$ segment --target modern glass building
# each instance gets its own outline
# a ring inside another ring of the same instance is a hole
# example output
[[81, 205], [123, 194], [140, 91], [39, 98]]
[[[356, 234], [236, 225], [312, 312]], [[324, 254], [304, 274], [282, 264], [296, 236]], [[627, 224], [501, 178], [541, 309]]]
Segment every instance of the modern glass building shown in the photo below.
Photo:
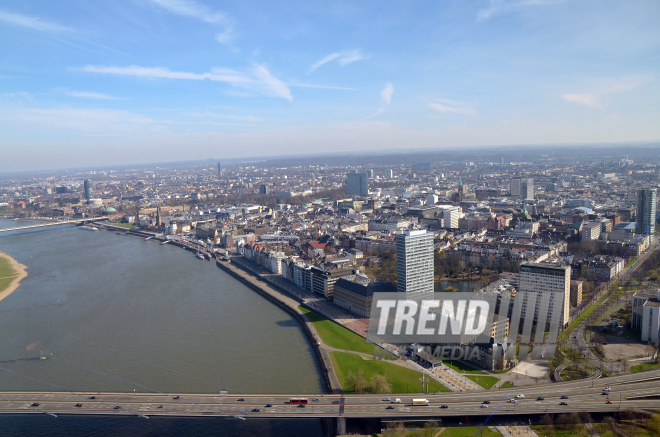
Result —
[[347, 173], [347, 191], [348, 196], [368, 196], [368, 175], [365, 171], [360, 173]]
[[638, 192], [636, 227], [636, 233], [640, 234], [649, 235], [653, 240], [655, 232], [655, 227], [657, 195], [657, 189], [653, 188], [654, 189], [640, 189]]
[[433, 234], [423, 230], [406, 231], [396, 236], [397, 258], [397, 291], [409, 293], [426, 292], [434, 292], [434, 283]]
[[86, 200], [90, 200], [92, 197], [93, 193], [93, 189], [91, 180], [85, 180], [84, 183], [84, 196]]

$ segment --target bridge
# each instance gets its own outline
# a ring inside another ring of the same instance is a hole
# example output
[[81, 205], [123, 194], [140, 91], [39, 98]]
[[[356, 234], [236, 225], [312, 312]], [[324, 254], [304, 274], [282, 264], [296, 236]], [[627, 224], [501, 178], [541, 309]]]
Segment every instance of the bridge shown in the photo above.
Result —
[[[107, 415], [130, 415], [148, 418], [154, 416], [262, 418], [338, 418], [338, 424], [348, 418], [379, 418], [385, 420], [430, 420], [452, 416], [512, 416], [578, 412], [615, 412], [624, 410], [660, 409], [660, 369], [647, 372], [610, 377], [603, 380], [585, 380], [528, 386], [524, 388], [470, 392], [431, 394], [385, 395], [358, 394], [352, 395], [326, 394], [317, 396], [294, 394], [203, 394], [63, 392], [0, 392], [0, 413]], [[305, 407], [288, 402], [292, 397], [309, 399]], [[424, 398], [429, 400], [429, 406], [412, 405], [412, 398]], [[385, 396], [401, 399], [401, 403], [394, 404], [385, 400]], [[602, 394], [606, 385], [612, 389], [608, 394]], [[524, 398], [509, 402], [519, 394], [524, 394]], [[483, 407], [485, 401], [491, 402]]]
[[20, 230], [42, 227], [69, 224], [75, 224], [83, 222], [89, 222], [107, 220], [107, 217], [100, 217], [98, 218], [90, 218], [73, 220], [61, 221], [57, 221], [32, 225], [24, 226], [9, 228], [0, 229], [0, 232], [6, 232]]

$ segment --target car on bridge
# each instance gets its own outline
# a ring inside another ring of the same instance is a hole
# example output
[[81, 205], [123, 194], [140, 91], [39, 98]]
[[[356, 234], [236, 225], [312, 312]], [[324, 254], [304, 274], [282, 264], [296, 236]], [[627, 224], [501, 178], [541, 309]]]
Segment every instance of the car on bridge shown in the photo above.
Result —
[[260, 412], [260, 409], [259, 408], [256, 408], [252, 409], [252, 412]]
[[394, 409], [396, 408], [392, 405], [390, 405], [385, 408], [387, 409]]
[[487, 408], [488, 406], [489, 405], [483, 404], [481, 404], [481, 408]]
[[268, 408], [272, 407], [272, 404], [266, 404], [265, 408], [266, 407]]
[[120, 409], [122, 408], [118, 405], [113, 408], [113, 409], [118, 410], [116, 409]]
[[539, 396], [537, 399], [537, 401], [541, 401], [545, 400], [544, 397]]
[[566, 406], [569, 405], [565, 402], [560, 402], [559, 406], [560, 405], [562, 406]]
[[41, 404], [34, 402], [36, 403], [32, 403], [31, 406], [33, 407], [37, 407]]
[[447, 409], [448, 407], [448, 405], [441, 405], [440, 408], [443, 409]]
[[387, 402], [391, 401], [391, 398], [390, 397], [385, 397], [387, 398], [383, 398], [382, 401], [389, 401]]
[[75, 407], [82, 407], [82, 404], [81, 403], [77, 403], [76, 405], [75, 403]]
[[608, 404], [612, 404], [612, 401], [609, 400], [605, 403]]
[[490, 401], [489, 400], [485, 400], [484, 402], [483, 400], [483, 404], [490, 404]]
[[559, 399], [569, 399], [569, 396], [565, 395], [564, 395]]
[[519, 394], [515, 396], [516, 399], [520, 399], [525, 398], [524, 394]]

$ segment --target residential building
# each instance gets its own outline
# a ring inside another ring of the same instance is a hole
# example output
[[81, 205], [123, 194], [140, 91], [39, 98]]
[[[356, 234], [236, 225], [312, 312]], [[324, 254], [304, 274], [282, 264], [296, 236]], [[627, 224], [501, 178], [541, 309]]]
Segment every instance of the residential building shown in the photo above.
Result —
[[433, 234], [423, 230], [417, 230], [415, 231], [406, 231], [396, 236], [397, 262], [397, 290], [400, 292], [413, 293], [434, 291], [434, 283]]
[[602, 227], [600, 222], [590, 222], [583, 225], [582, 232], [582, 240], [595, 240], [599, 239], [601, 233]]
[[[555, 312], [559, 312], [559, 322], [560, 326], [566, 325], [569, 321], [570, 287], [571, 267], [567, 266], [539, 263], [523, 263], [520, 268], [520, 288], [516, 298], [523, 296], [522, 310], [521, 314], [523, 318], [532, 309], [528, 307], [529, 293], [538, 293], [534, 306], [534, 321], [538, 321], [540, 307], [543, 300], [542, 293], [550, 293], [548, 314], [547, 312], [546, 324], [552, 319]], [[555, 293], [561, 293], [560, 298], [556, 299]]]
[[378, 292], [396, 292], [397, 288], [390, 282], [380, 282], [361, 275], [353, 275], [340, 278], [334, 283], [334, 303], [339, 306], [360, 317], [370, 317], [370, 312], [372, 304], [373, 293]]
[[334, 287], [336, 282], [341, 278], [352, 274], [352, 269], [338, 269], [326, 270], [319, 267], [315, 266], [311, 268], [312, 278], [312, 291], [317, 294], [321, 295], [330, 300], [332, 300], [334, 295]]
[[660, 340], [660, 289], [657, 294], [637, 293], [633, 296], [632, 313], [632, 328], [641, 331], [641, 341], [648, 342], [655, 344]]
[[570, 283], [570, 301], [571, 307], [577, 308], [582, 304], [582, 299], [583, 281], [571, 280]]

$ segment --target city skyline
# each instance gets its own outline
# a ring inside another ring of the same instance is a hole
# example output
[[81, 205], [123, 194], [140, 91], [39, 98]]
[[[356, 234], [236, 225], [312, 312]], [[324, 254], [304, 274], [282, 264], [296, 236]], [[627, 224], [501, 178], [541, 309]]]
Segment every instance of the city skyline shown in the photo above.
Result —
[[652, 141], [659, 140], [657, 58], [660, 36], [654, 20], [659, 6], [651, 1], [623, 5], [613, 2], [529, 1], [482, 1], [416, 5], [331, 3], [322, 5], [229, 3], [220, 5], [198, 0], [143, 0], [100, 5], [71, 2], [5, 2], [0, 9], [0, 33], [9, 44], [3, 46], [0, 67], [0, 146], [5, 154], [0, 172], [69, 167], [71, 163], [90, 166], [170, 161], [183, 158], [274, 156], [299, 153], [338, 152], [526, 144]]

